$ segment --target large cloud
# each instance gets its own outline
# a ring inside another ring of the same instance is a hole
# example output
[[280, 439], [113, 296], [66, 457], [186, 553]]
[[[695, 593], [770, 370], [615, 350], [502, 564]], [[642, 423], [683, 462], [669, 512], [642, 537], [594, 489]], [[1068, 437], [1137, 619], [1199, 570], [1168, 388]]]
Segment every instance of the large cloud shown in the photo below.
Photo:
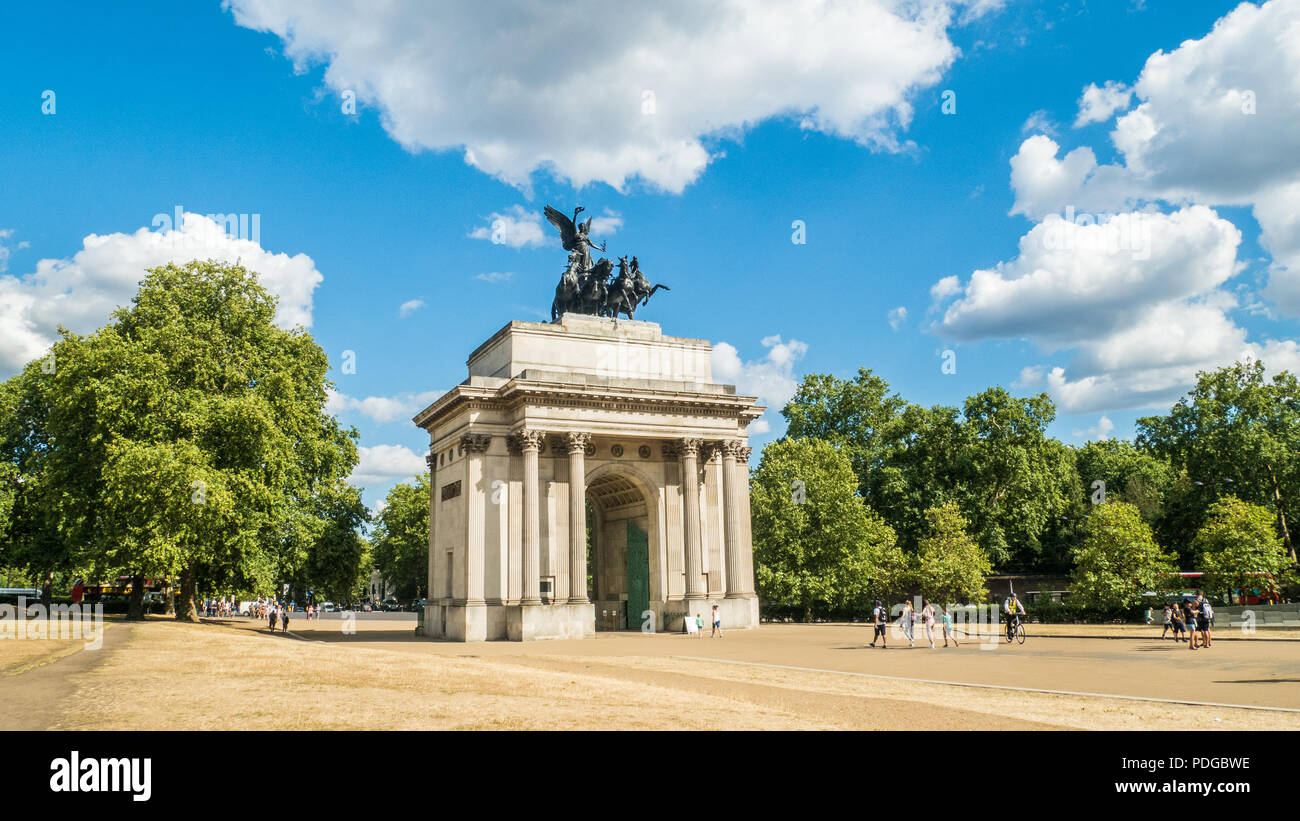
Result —
[[182, 227], [153, 231], [144, 227], [132, 234], [88, 235], [83, 241], [83, 248], [70, 258], [39, 260], [35, 271], [22, 277], [0, 276], [0, 373], [11, 374], [28, 362], [42, 355], [56, 339], [59, 324], [77, 333], [88, 333], [106, 323], [113, 308], [130, 303], [147, 268], [199, 259], [236, 262], [259, 274], [261, 283], [280, 299], [276, 320], [282, 327], [311, 326], [313, 291], [323, 279], [311, 258], [301, 253], [293, 256], [265, 251], [256, 240], [228, 234], [225, 225], [201, 215], [185, 214]]
[[379, 445], [372, 447], [358, 447], [359, 462], [348, 480], [364, 487], [371, 487], [383, 485], [399, 480], [404, 480], [420, 475], [428, 469], [424, 456], [400, 445]]
[[1058, 345], [1072, 344], [1133, 325], [1158, 304], [1199, 296], [1224, 282], [1233, 274], [1240, 231], [1202, 205], [1167, 214], [1138, 212], [1116, 215], [1098, 224], [1083, 224], [1058, 216], [1038, 224], [1021, 239], [1019, 257], [990, 269], [975, 271], [959, 298], [948, 306], [937, 328], [944, 336], [966, 342], [988, 337], [1031, 337]]
[[377, 4], [360, 0], [226, 0], [238, 25], [278, 35], [298, 68], [325, 61], [325, 84], [378, 107], [386, 130], [407, 149], [461, 149], [470, 164], [522, 188], [536, 169], [546, 168], [577, 186], [600, 180], [620, 189], [635, 176], [663, 189], [678, 193], [699, 175], [711, 158], [701, 138], [730, 135], [772, 116], [796, 116], [808, 128], [851, 139], [876, 149], [895, 150], [912, 116], [911, 93], [934, 84], [959, 53], [946, 32], [955, 6], [964, 8], [963, 21], [1000, 5], [996, 2], [776, 0], [673, 0], [657, 3], [611, 3], [604, 0], [436, 4], [407, 0]]
[[1115, 163], [1099, 165], [1091, 148], [1081, 145], [1058, 159], [1059, 145], [1041, 134], [1025, 141], [1012, 161], [1012, 185], [1017, 196], [1012, 211], [1037, 219], [1069, 206], [1092, 211], [1118, 210], [1142, 202], [1251, 206], [1275, 263], [1266, 293], [1286, 314], [1300, 315], [1300, 137], [1300, 0], [1273, 0], [1258, 7], [1246, 2], [1218, 21], [1205, 37], [1184, 42], [1176, 50], [1151, 54], [1132, 89], [1141, 104], [1118, 118], [1110, 137], [1121, 159]]
[[[1300, 0], [1274, 0], [1257, 7], [1246, 2], [1224, 17], [1203, 37], [1151, 55], [1131, 89], [1139, 104], [1117, 118], [1111, 134], [1117, 161], [1101, 165], [1089, 145], [1066, 151], [1047, 135], [1027, 138], [1011, 161], [1012, 211], [1038, 222], [1022, 239], [1018, 258], [972, 274], [966, 286], [947, 276], [931, 290], [937, 305], [948, 305], [935, 330], [957, 339], [1026, 338], [1048, 351], [1072, 350], [1068, 364], [1037, 364], [1023, 369], [1021, 382], [1046, 384], [1064, 410], [1077, 412], [1163, 405], [1192, 385], [1196, 373], [1248, 357], [1263, 359], [1271, 372], [1300, 364], [1293, 340], [1253, 339], [1229, 315], [1239, 304], [1224, 286], [1243, 266], [1236, 258], [1241, 234], [1209, 207], [1251, 205], [1273, 263], [1264, 293], [1285, 313], [1300, 316], [1300, 113]], [[1149, 257], [1137, 259], [1123, 247], [1119, 253], [1061, 249], [1062, 241], [1099, 235], [1097, 226], [1076, 226], [1050, 217], [1075, 210], [1082, 212], [1140, 214], [1151, 234]], [[1103, 89], [1090, 84], [1080, 103], [1079, 125], [1101, 120], [1128, 106], [1127, 86], [1109, 83]]]

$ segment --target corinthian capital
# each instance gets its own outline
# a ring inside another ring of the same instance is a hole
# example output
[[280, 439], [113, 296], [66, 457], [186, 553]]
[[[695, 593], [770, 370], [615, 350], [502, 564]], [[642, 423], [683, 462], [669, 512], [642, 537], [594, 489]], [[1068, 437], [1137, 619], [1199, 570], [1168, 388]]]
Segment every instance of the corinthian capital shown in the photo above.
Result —
[[463, 451], [469, 453], [484, 453], [488, 448], [492, 438], [491, 434], [479, 433], [469, 433], [462, 435], [460, 441], [460, 446]]
[[748, 450], [740, 440], [725, 440], [722, 445], [724, 456], [736, 459], [740, 459], [747, 458]]
[[570, 432], [564, 435], [565, 448], [569, 454], [586, 453], [591, 439], [591, 434], [582, 432]]
[[700, 450], [703, 445], [703, 440], [695, 438], [684, 438], [680, 440], [681, 450], [682, 457], [694, 457], [698, 455]]
[[539, 452], [544, 448], [546, 433], [533, 429], [524, 429], [514, 433], [509, 437], [508, 442], [511, 450], [518, 453], [529, 452]]

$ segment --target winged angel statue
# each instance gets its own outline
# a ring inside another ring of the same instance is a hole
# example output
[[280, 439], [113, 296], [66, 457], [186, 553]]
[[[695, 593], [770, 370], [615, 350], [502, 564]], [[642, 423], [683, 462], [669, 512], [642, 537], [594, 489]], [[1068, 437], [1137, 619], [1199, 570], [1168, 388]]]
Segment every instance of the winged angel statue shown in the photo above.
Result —
[[634, 255], [629, 263], [627, 256], [619, 258], [617, 275], [612, 275], [614, 263], [603, 257], [593, 264], [592, 250], [605, 252], [606, 244], [596, 245], [590, 237], [591, 218], [578, 223], [579, 214], [586, 210], [581, 206], [576, 207], [571, 218], [547, 204], [544, 212], [547, 219], [559, 232], [563, 247], [569, 252], [568, 263], [556, 288], [551, 320], [555, 321], [566, 312], [612, 317], [624, 315], [633, 320], [635, 310], [646, 303], [658, 289], [671, 290], [668, 286], [661, 284], [652, 285], [640, 270], [638, 259]]

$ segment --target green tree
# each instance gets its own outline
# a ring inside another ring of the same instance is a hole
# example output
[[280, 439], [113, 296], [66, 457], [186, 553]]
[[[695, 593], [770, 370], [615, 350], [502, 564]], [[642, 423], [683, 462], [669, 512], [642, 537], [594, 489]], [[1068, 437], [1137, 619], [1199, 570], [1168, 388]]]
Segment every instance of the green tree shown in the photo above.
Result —
[[788, 437], [812, 436], [836, 443], [850, 457], [863, 499], [892, 526], [905, 550], [914, 551], [927, 530], [926, 509], [956, 502], [969, 522], [972, 534], [997, 564], [1027, 569], [1060, 560], [1057, 528], [1080, 494], [1071, 451], [1045, 433], [1056, 412], [1047, 394], [1018, 398], [997, 387], [968, 398], [961, 409], [938, 406], [929, 409], [907, 403], [889, 391], [887, 383], [864, 368], [853, 382], [818, 373], [807, 376], [782, 412], [788, 421]]
[[1142, 518], [1136, 506], [1123, 502], [1108, 502], [1094, 506], [1082, 529], [1082, 539], [1074, 552], [1075, 567], [1072, 576], [1071, 595], [1079, 602], [1108, 607], [1128, 607], [1140, 603], [1143, 592], [1162, 589], [1174, 570], [1172, 558], [1161, 551], [1155, 541], [1150, 527]]
[[63, 331], [52, 352], [57, 366], [42, 386], [48, 405], [39, 427], [46, 442], [36, 483], [45, 490], [43, 510], [65, 542], [80, 546], [88, 566], [98, 575], [181, 575], [176, 618], [196, 620], [194, 601], [200, 581], [267, 590], [303, 517], [326, 516], [356, 461], [355, 431], [343, 431], [325, 411], [328, 363], [325, 354], [304, 330], [284, 330], [274, 323], [276, 301], [245, 268], [208, 261], [151, 268], [131, 304], [114, 312], [111, 323], [88, 337]]
[[417, 477], [416, 485], [398, 484], [389, 491], [386, 498], [386, 505], [378, 515], [376, 527], [370, 538], [371, 552], [376, 567], [388, 583], [394, 584], [399, 598], [420, 598], [428, 577], [429, 501], [430, 496], [429, 477], [427, 473]]
[[[1263, 362], [1251, 361], [1198, 374], [1196, 386], [1165, 415], [1139, 418], [1137, 445], [1169, 460], [1175, 467], [1184, 470], [1194, 484], [1200, 521], [1217, 495], [1230, 492], [1243, 500], [1267, 506], [1272, 512], [1285, 547], [1293, 562], [1297, 559], [1289, 528], [1300, 509], [1300, 388], [1294, 375], [1284, 371], [1266, 381]], [[1190, 537], [1192, 521], [1184, 534]]]
[[761, 595], [770, 601], [801, 605], [809, 619], [815, 603], [839, 607], [861, 604], [873, 593], [883, 597], [899, 590], [907, 566], [891, 528], [865, 506], [856, 491], [857, 481], [848, 456], [838, 451], [832, 443], [817, 439], [786, 439], [767, 444], [751, 484], [755, 569]]
[[49, 468], [53, 442], [48, 431], [53, 381], [54, 360], [50, 358], [31, 362], [18, 374], [0, 385], [0, 489], [0, 497], [6, 498], [7, 521], [0, 531], [0, 566], [17, 569], [21, 575], [41, 586], [45, 600], [49, 600], [56, 574], [66, 575], [74, 571], [82, 559], [82, 552], [59, 529], [53, 508], [60, 491]]
[[1258, 589], [1276, 595], [1291, 567], [1291, 562], [1277, 532], [1274, 513], [1265, 507], [1245, 502], [1233, 496], [1224, 496], [1211, 505], [1208, 518], [1195, 538], [1199, 569], [1204, 573], [1204, 587], [1210, 590], [1225, 592], [1235, 589]]
[[932, 601], [947, 603], [982, 602], [988, 595], [985, 579], [992, 569], [992, 564], [986, 553], [967, 532], [967, 523], [956, 504], [949, 502], [941, 507], [931, 508], [926, 511], [929, 532], [921, 541], [917, 554], [917, 578], [921, 591]]

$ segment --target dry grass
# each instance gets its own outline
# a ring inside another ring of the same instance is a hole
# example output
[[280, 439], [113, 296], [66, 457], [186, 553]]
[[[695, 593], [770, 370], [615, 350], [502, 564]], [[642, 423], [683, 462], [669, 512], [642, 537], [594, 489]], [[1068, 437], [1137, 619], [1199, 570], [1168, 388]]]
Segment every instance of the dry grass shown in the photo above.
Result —
[[135, 639], [77, 682], [76, 711], [55, 721], [54, 729], [136, 728], [187, 730], [226, 729], [658, 729], [665, 728], [760, 729], [812, 729], [826, 724], [721, 698], [685, 695], [668, 689], [581, 674], [542, 671], [484, 659], [423, 656], [373, 649], [335, 646], [201, 626], [153, 622], [137, 626]]
[[[102, 652], [48, 666], [83, 645], [74, 641], [0, 641], [0, 706], [10, 696], [29, 706], [16, 716], [38, 716], [37, 725], [53, 729], [755, 729], [1053, 728], [1102, 729], [1300, 729], [1300, 714], [926, 684], [881, 677], [736, 664], [681, 656], [702, 647], [686, 639], [607, 634], [605, 639], [571, 643], [457, 645], [407, 638], [408, 625], [358, 622], [358, 636], [341, 636], [335, 623], [302, 624], [305, 634], [331, 638], [330, 642], [267, 635], [248, 623], [189, 625], [162, 619], [110, 628], [121, 633]], [[846, 644], [834, 629], [770, 629], [709, 646], [710, 655], [726, 649], [796, 666], [824, 666], [825, 655]], [[994, 657], [909, 654], [854, 656], [854, 664], [878, 665], [874, 672], [935, 678], [923, 665], [943, 662], [943, 678], [956, 678]], [[1099, 663], [1148, 665], [1154, 671], [1202, 658], [1134, 653], [1132, 662], [1099, 659]], [[1096, 642], [1126, 659], [1133, 642]], [[1240, 653], [1212, 657], [1236, 672], [1244, 657]], [[1271, 644], [1267, 657], [1290, 656], [1288, 644]], [[1058, 664], [1048, 646], [1035, 666]], [[820, 664], [809, 642], [815, 638], [824, 646]]]

